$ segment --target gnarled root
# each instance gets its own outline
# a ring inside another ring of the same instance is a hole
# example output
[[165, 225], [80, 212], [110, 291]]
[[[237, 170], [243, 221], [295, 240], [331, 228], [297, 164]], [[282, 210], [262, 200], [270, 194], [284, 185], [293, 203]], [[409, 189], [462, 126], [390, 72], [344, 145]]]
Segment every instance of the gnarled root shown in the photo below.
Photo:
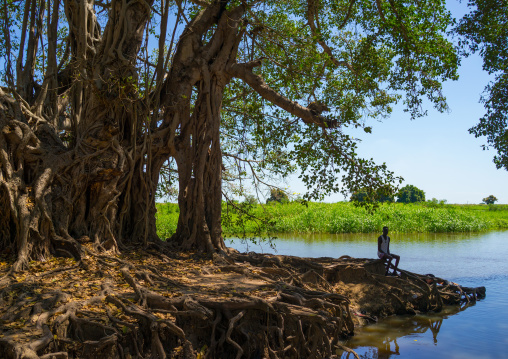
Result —
[[[131, 358], [135, 357], [176, 358], [335, 358], [345, 351], [357, 354], [343, 346], [343, 340], [354, 333], [354, 326], [386, 315], [439, 310], [443, 305], [470, 301], [484, 293], [478, 288], [463, 288], [454, 283], [429, 285], [424, 276], [404, 271], [400, 277], [385, 277], [383, 263], [365, 259], [309, 259], [283, 256], [231, 254], [227, 256], [202, 257], [188, 253], [160, 253], [156, 256], [143, 252], [126, 254], [121, 257], [96, 253], [88, 247], [80, 263], [70, 259], [57, 259], [52, 263], [34, 263], [28, 272], [12, 273], [0, 282], [0, 326], [3, 335], [0, 339], [0, 358]], [[0, 271], [8, 274], [8, 267], [0, 267]]]
[[[0, 358], [125, 358], [140, 357], [167, 358], [258, 358], [333, 358], [341, 347], [340, 341], [353, 333], [354, 328], [347, 297], [334, 293], [295, 286], [282, 281], [275, 281], [254, 273], [253, 268], [243, 268], [233, 260], [227, 261], [227, 265], [215, 265], [206, 258], [181, 259], [132, 253], [125, 258], [95, 253], [88, 247], [80, 263], [76, 265], [73, 259], [56, 259], [54, 263], [34, 263], [28, 272], [11, 274], [11, 280], [5, 281], [0, 289], [1, 310], [0, 315], [3, 336], [0, 340]], [[247, 285], [241, 290], [235, 284]]]

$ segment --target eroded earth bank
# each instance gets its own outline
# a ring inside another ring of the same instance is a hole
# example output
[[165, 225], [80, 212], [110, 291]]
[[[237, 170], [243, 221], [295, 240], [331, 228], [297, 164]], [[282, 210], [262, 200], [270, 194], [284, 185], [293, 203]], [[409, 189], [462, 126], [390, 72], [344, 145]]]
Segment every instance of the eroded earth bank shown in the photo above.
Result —
[[424, 275], [401, 271], [400, 277], [384, 276], [384, 264], [378, 260], [345, 257], [338, 258], [307, 258], [251, 253], [207, 256], [188, 252], [171, 252], [164, 254], [159, 248], [116, 255], [97, 254], [89, 247], [80, 262], [63, 257], [41, 262], [31, 262], [29, 271], [14, 273], [9, 271], [11, 260], [3, 256], [1, 263], [0, 312], [0, 358], [17, 358], [231, 358], [338, 358], [345, 351], [351, 351], [342, 344], [343, 340], [354, 334], [355, 328], [391, 315], [438, 311], [446, 304], [460, 305], [485, 296], [485, 288], [467, 288], [435, 278], [431, 281]]

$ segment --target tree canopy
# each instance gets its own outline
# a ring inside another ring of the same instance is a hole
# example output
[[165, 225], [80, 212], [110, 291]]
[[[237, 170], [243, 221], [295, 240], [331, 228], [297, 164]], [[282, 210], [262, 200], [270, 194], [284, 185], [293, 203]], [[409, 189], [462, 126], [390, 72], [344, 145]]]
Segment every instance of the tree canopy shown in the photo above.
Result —
[[272, 188], [270, 192], [270, 196], [266, 201], [267, 204], [271, 202], [288, 203], [289, 199], [287, 193], [280, 189], [274, 188]]
[[506, 40], [508, 36], [508, 3], [503, 0], [469, 0], [468, 5], [472, 10], [460, 22], [457, 28], [458, 32], [466, 37], [468, 48], [473, 52], [478, 52], [483, 58], [483, 69], [494, 76], [494, 80], [485, 88], [485, 92], [481, 99], [486, 109], [486, 114], [480, 119], [478, 124], [469, 130], [476, 137], [486, 137], [487, 145], [483, 148], [492, 147], [498, 153], [494, 157], [494, 162], [497, 168], [503, 168], [508, 170], [508, 94], [508, 44]]
[[444, 80], [457, 78], [458, 57], [446, 34], [452, 18], [442, 0], [425, 1], [359, 0], [301, 1], [215, 1], [193, 0], [186, 2], [139, 0], [10, 0], [2, 2], [0, 42], [3, 66], [0, 96], [0, 205], [7, 210], [0, 220], [0, 247], [12, 247], [20, 257], [15, 268], [23, 268], [29, 259], [40, 259], [52, 253], [78, 257], [81, 243], [92, 242], [100, 250], [116, 250], [133, 245], [159, 245], [155, 229], [155, 198], [160, 183], [177, 189], [180, 214], [177, 230], [170, 242], [183, 248], [196, 248], [211, 252], [225, 249], [221, 233], [221, 202], [224, 184], [242, 185], [247, 181], [257, 186], [298, 171], [309, 190], [305, 199], [320, 198], [326, 193], [341, 191], [345, 194], [363, 188], [391, 187], [398, 179], [385, 165], [357, 157], [356, 140], [347, 131], [355, 127], [370, 132], [369, 120], [387, 117], [396, 103], [402, 101], [411, 118], [425, 115], [424, 99], [441, 111], [447, 108], [441, 85]]
[[399, 190], [397, 194], [397, 202], [402, 203], [409, 203], [424, 202], [425, 200], [425, 192], [422, 190], [413, 185], [406, 185]]
[[482, 202], [488, 205], [493, 204], [497, 201], [499, 200], [493, 195], [489, 195], [488, 197], [482, 199]]

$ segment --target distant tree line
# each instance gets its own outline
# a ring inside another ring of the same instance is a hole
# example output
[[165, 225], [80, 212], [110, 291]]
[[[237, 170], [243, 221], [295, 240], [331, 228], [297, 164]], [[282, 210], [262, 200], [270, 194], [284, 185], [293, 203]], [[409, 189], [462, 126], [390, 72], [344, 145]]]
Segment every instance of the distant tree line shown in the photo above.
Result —
[[387, 193], [380, 190], [374, 192], [367, 188], [363, 188], [357, 191], [353, 192], [350, 198], [350, 202], [377, 202], [382, 203], [387, 202], [408, 203], [425, 202], [425, 192], [413, 185], [407, 185], [403, 187], [396, 193]]
[[[392, 194], [388, 193], [384, 193], [380, 190], [376, 191], [367, 188], [363, 188], [352, 193], [350, 197], [350, 202], [358, 202], [362, 203], [367, 202], [371, 202], [386, 203], [384, 202], [410, 203], [425, 202], [425, 192], [413, 185], [406, 185], [397, 192]], [[482, 203], [489, 205], [493, 204], [499, 200], [494, 195], [490, 195], [482, 199]], [[426, 202], [436, 205], [438, 204], [443, 205], [448, 201], [444, 200], [438, 200], [434, 198]]]

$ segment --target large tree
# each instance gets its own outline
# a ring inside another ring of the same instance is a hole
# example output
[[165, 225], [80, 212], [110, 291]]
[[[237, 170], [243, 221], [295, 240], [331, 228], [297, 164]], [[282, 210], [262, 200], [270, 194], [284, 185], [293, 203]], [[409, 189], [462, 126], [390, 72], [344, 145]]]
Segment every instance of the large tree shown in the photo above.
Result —
[[185, 2], [142, 0], [9, 0], [1, 2], [3, 85], [0, 91], [0, 248], [13, 250], [19, 256], [14, 269], [24, 268], [30, 259], [39, 259], [54, 254], [80, 256], [80, 242], [92, 241], [99, 250], [118, 250], [125, 247], [158, 243], [155, 226], [155, 196], [160, 177], [177, 182], [180, 213], [177, 231], [170, 241], [176, 245], [213, 252], [225, 249], [221, 233], [221, 182], [249, 177], [263, 183], [266, 170], [283, 177], [296, 170], [309, 188], [308, 198], [318, 198], [328, 191], [352, 192], [363, 187], [375, 188], [390, 186], [396, 177], [384, 166], [356, 157], [356, 140], [347, 133], [348, 128], [363, 127], [369, 133], [368, 118], [386, 118], [395, 102], [402, 101], [412, 118], [426, 114], [421, 105], [426, 97], [439, 110], [447, 109], [440, 83], [455, 78], [459, 58], [445, 35], [451, 18], [442, 1], [343, 0], [271, 1], [192, 0]]
[[508, 3], [503, 0], [471, 0], [467, 3], [471, 11], [461, 20], [457, 29], [459, 34], [464, 35], [468, 49], [472, 52], [478, 52], [484, 60], [483, 69], [495, 78], [487, 87], [480, 101], [485, 105], [486, 112], [476, 125], [468, 131], [478, 137], [486, 137], [487, 145], [483, 148], [492, 147], [497, 153], [494, 157], [494, 162], [497, 168], [503, 168], [508, 170], [508, 40]]

